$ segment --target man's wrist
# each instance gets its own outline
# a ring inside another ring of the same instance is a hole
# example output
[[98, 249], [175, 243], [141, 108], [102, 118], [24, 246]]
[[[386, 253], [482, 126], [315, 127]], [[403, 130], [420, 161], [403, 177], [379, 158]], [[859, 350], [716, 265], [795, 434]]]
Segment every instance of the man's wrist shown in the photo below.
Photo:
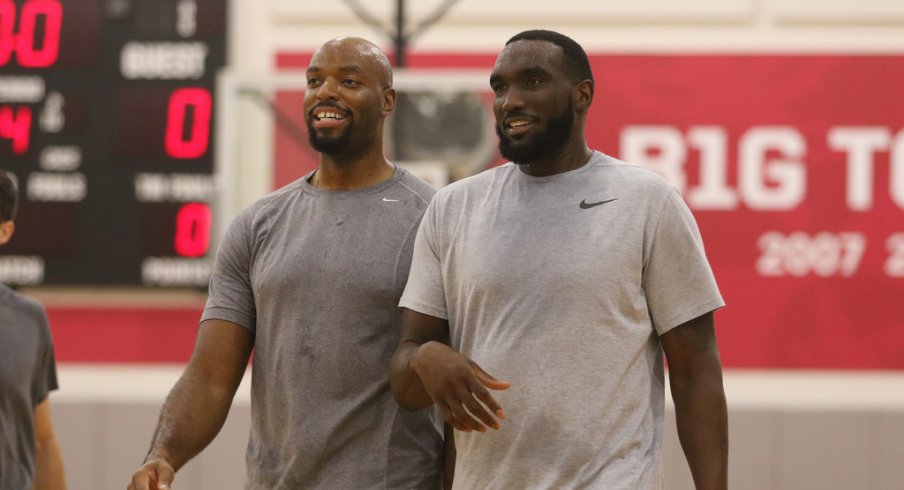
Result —
[[408, 369], [414, 373], [418, 375], [418, 369], [422, 360], [422, 356], [423, 348], [431, 342], [427, 342], [422, 344], [414, 344], [414, 347], [409, 351], [408, 356]]
[[155, 460], [161, 460], [167, 463], [168, 465], [173, 466], [171, 456], [168, 451], [162, 448], [152, 448], [145, 458], [144, 462], [146, 463]]

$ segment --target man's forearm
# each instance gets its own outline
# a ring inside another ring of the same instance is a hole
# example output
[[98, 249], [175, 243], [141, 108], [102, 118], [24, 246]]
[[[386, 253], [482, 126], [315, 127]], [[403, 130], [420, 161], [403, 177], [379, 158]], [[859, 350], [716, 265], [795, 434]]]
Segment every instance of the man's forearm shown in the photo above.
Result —
[[202, 377], [186, 372], [173, 388], [163, 406], [147, 459], [164, 458], [176, 471], [207, 446], [211, 442], [222, 427], [228, 414], [234, 392], [213, 389]]
[[425, 389], [420, 379], [411, 366], [411, 358], [414, 352], [422, 345], [412, 341], [407, 341], [402, 343], [392, 358], [390, 370], [390, 384], [397, 403], [402, 407], [408, 410], [418, 410], [432, 405], [433, 401]]
[[678, 434], [696, 486], [698, 490], [710, 489], [723, 490], [727, 488], [728, 457], [728, 427], [726, 402], [722, 382], [721, 372], [717, 369], [687, 379], [678, 386], [673, 386]]
[[37, 443], [35, 483], [34, 490], [66, 490], [65, 474], [60, 450], [54, 437]]

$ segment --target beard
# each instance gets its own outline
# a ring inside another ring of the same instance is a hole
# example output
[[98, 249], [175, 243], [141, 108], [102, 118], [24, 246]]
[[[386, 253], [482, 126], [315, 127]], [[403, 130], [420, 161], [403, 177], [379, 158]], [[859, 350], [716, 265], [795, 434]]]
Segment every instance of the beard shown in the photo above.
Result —
[[[372, 149], [382, 135], [379, 124], [379, 107], [372, 107], [359, 111], [360, 117], [357, 121], [351, 120], [353, 114], [349, 111], [345, 111], [349, 119], [348, 123], [341, 131], [328, 134], [319, 133], [314, 126], [314, 121], [310, 119], [306, 120], [309, 144], [313, 149], [322, 154], [330, 156], [339, 165], [356, 163], [358, 159]], [[338, 110], [343, 110], [338, 105], [326, 103], [320, 106], [332, 107]]]
[[550, 119], [545, 130], [537, 132], [531, 137], [516, 142], [505, 133], [500, 124], [496, 124], [496, 131], [499, 138], [499, 149], [502, 156], [516, 164], [528, 164], [545, 159], [554, 155], [564, 147], [570, 137], [574, 123], [573, 102], [569, 99], [568, 104], [561, 113]]
[[354, 128], [352, 124], [345, 128], [340, 134], [328, 136], [318, 134], [312, 124], [308, 124], [308, 137], [310, 146], [319, 153], [323, 153], [329, 155], [336, 155], [341, 154], [349, 150], [351, 139], [351, 135]]

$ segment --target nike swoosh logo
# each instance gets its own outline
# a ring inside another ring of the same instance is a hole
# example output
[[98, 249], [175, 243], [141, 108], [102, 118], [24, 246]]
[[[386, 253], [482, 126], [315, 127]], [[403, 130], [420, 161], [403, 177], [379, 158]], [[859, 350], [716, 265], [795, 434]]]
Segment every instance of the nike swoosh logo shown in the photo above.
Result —
[[587, 209], [591, 208], [607, 203], [617, 200], [619, 198], [614, 198], [606, 200], [597, 202], [587, 202], [586, 200], [582, 200], [579, 205], [581, 209]]
[[390, 199], [386, 197], [384, 197], [383, 196], [382, 201], [387, 202], [397, 202], [400, 200], [396, 199]]

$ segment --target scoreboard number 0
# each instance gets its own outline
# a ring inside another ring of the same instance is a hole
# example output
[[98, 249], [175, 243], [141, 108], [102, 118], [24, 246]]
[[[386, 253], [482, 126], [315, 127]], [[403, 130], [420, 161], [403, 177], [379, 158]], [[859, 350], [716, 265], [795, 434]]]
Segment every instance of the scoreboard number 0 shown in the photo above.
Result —
[[[164, 144], [167, 155], [177, 159], [192, 159], [200, 157], [207, 151], [210, 133], [212, 108], [212, 100], [210, 92], [203, 88], [182, 88], [173, 92], [169, 100]], [[192, 121], [190, 126], [186, 127], [188, 121]]]

